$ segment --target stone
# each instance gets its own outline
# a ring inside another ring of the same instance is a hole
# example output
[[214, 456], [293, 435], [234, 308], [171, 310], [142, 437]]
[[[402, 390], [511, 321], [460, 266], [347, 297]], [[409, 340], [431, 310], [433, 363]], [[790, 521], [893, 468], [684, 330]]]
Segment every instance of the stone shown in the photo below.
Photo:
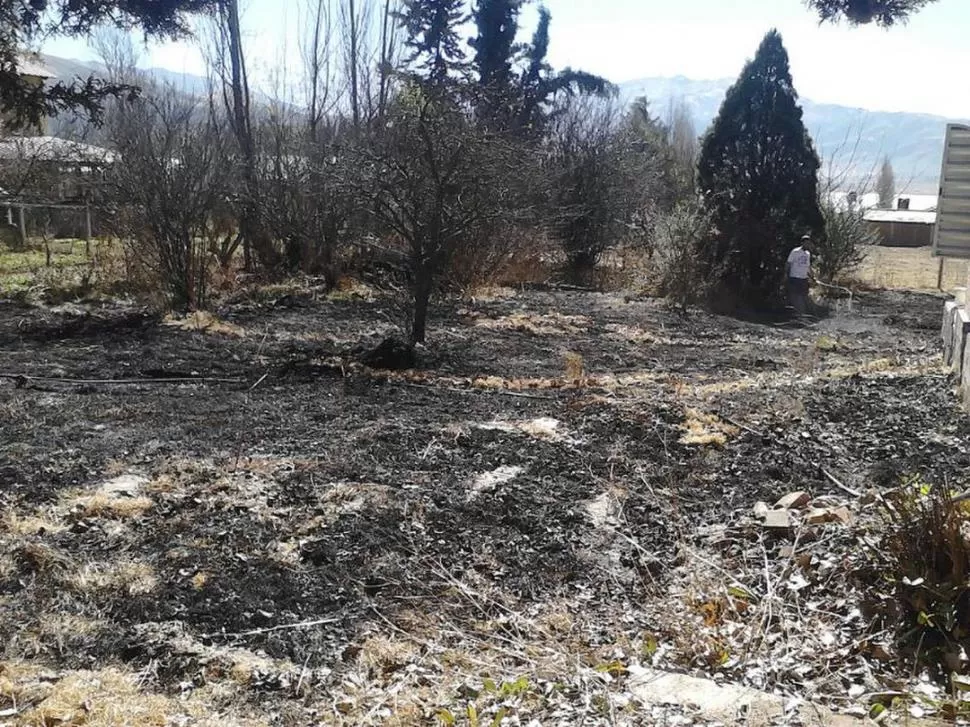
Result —
[[764, 527], [771, 529], [787, 529], [791, 527], [792, 523], [790, 514], [787, 509], [776, 509], [774, 510], [769, 510], [765, 516], [764, 521]]
[[781, 498], [775, 505], [776, 508], [785, 509], [801, 509], [807, 506], [811, 499], [809, 495], [803, 491], [797, 491], [788, 494]]
[[831, 523], [840, 523], [847, 526], [851, 521], [852, 517], [850, 512], [845, 506], [837, 507], [815, 508], [809, 511], [805, 516], [805, 522], [812, 525]]
[[675, 673], [665, 672], [633, 664], [629, 668], [628, 690], [645, 705], [665, 704], [676, 705], [699, 713], [701, 721], [725, 724], [743, 724], [749, 727], [768, 727], [772, 725], [797, 723], [806, 727], [850, 727], [861, 724], [858, 720], [834, 713], [825, 706], [803, 701], [792, 708], [785, 698], [744, 686], [718, 683], [711, 680]]

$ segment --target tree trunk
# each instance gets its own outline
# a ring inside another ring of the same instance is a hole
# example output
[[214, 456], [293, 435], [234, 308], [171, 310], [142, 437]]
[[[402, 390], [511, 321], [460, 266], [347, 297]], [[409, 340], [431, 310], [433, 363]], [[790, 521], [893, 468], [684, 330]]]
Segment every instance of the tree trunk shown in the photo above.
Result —
[[252, 132], [250, 108], [250, 95], [241, 35], [238, 0], [222, 0], [230, 64], [232, 102], [231, 113], [233, 130], [240, 148], [244, 168], [243, 173], [246, 197], [240, 217], [240, 229], [261, 264], [267, 268], [277, 267], [279, 256], [260, 219], [258, 181], [255, 144]]
[[415, 271], [416, 279], [413, 290], [413, 298], [411, 344], [424, 343], [426, 338], [426, 330], [428, 310], [431, 294], [431, 288], [430, 273], [423, 271]]
[[359, 73], [358, 65], [359, 45], [358, 29], [357, 25], [358, 21], [355, 0], [347, 0], [348, 4], [349, 26], [349, 48], [351, 105], [354, 130], [359, 132], [360, 124]]

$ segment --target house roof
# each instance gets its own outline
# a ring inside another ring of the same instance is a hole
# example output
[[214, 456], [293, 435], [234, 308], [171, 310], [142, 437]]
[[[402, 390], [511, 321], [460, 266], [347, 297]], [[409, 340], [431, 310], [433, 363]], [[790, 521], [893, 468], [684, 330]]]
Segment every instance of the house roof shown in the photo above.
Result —
[[17, 61], [17, 70], [20, 75], [25, 76], [33, 76], [43, 78], [52, 78], [55, 74], [43, 64], [41, 57], [37, 54], [28, 53], [21, 54]]
[[869, 222], [892, 223], [922, 224], [929, 225], [935, 224], [937, 220], [937, 211], [915, 210], [895, 210], [873, 209], [865, 212], [864, 219]]
[[33, 159], [41, 161], [76, 163], [99, 165], [114, 163], [119, 156], [114, 152], [100, 147], [50, 136], [38, 136], [36, 137], [10, 137], [0, 141], [0, 159], [12, 160], [23, 159]]
[[[892, 209], [898, 209], [900, 199], [909, 199], [909, 209], [913, 211], [931, 211], [936, 210], [939, 202], [938, 195], [914, 194], [901, 193], [895, 196], [892, 203]], [[865, 211], [877, 208], [879, 204], [879, 195], [873, 192], [858, 195], [856, 205]], [[848, 193], [839, 191], [832, 194], [830, 199], [841, 207], [847, 206]]]

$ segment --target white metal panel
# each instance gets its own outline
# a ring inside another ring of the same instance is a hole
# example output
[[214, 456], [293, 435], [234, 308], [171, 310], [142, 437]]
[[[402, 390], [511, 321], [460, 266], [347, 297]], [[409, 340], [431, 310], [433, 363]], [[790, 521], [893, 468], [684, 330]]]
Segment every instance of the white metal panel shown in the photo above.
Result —
[[957, 258], [970, 258], [970, 126], [958, 124], [948, 124], [947, 130], [941, 180], [939, 211], [933, 249], [935, 255]]

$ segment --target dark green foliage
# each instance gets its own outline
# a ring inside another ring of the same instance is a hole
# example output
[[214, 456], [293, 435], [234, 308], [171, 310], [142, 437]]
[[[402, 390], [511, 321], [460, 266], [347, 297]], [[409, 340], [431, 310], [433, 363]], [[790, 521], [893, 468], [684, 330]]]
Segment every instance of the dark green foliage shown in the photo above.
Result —
[[502, 96], [508, 97], [513, 87], [513, 65], [515, 50], [515, 38], [518, 28], [518, 15], [524, 0], [479, 0], [473, 13], [478, 35], [469, 42], [475, 52], [474, 63], [478, 76], [478, 82], [498, 104], [512, 100]]
[[719, 305], [768, 307], [780, 299], [786, 256], [805, 232], [820, 239], [824, 232], [824, 222], [818, 202], [818, 180], [819, 160], [803, 122], [789, 68], [789, 59], [778, 31], [767, 33], [754, 59], [746, 64], [737, 82], [729, 90], [717, 117], [703, 141], [698, 168], [698, 188], [711, 212], [715, 231], [702, 252], [709, 276], [718, 278]]
[[406, 32], [406, 44], [412, 52], [408, 62], [422, 74], [429, 85], [442, 85], [448, 81], [450, 72], [464, 69], [465, 55], [457, 29], [465, 19], [463, 0], [404, 0], [399, 19]]
[[203, 11], [215, 6], [218, 0], [25, 0], [16, 3], [4, 2], [0, 11], [0, 109], [8, 117], [7, 124], [15, 127], [38, 123], [43, 117], [65, 111], [81, 111], [98, 120], [107, 99], [135, 89], [126, 86], [93, 79], [68, 83], [60, 82], [41, 87], [33, 86], [19, 74], [20, 53], [31, 40], [42, 37], [83, 35], [99, 24], [108, 24], [125, 29], [141, 28], [146, 35], [156, 37], [178, 37], [187, 33], [187, 17], [190, 13]]
[[836, 22], [844, 18], [854, 24], [866, 24], [872, 22], [885, 26], [891, 26], [899, 22], [904, 22], [914, 13], [936, 0], [807, 0], [808, 6], [817, 12], [822, 21]]
[[606, 97], [615, 93], [615, 87], [603, 78], [581, 71], [567, 69], [555, 72], [547, 61], [551, 15], [545, 7], [540, 7], [539, 21], [530, 44], [519, 47], [515, 43], [522, 0], [481, 0], [474, 13], [478, 35], [469, 42], [476, 51], [475, 64], [480, 92], [476, 105], [479, 122], [495, 130], [513, 132], [522, 136], [538, 137], [549, 123], [552, 103], [564, 95], [592, 95]]

